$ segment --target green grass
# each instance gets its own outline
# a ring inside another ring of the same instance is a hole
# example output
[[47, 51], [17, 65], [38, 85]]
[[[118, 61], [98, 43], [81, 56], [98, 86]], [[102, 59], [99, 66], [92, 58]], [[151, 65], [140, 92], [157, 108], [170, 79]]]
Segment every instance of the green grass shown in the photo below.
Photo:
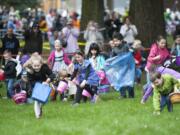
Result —
[[[152, 105], [152, 96], [145, 105], [140, 104], [141, 94], [141, 86], [136, 86], [135, 91], [136, 94], [135, 99], [118, 99], [119, 93], [112, 90], [109, 94], [101, 95], [101, 100], [96, 104], [87, 103], [85, 104], [81, 104], [77, 107], [72, 107], [70, 102], [61, 102], [58, 100], [54, 102], [48, 102], [43, 108], [43, 116], [40, 120], [35, 118], [33, 108], [33, 104], [17, 105], [12, 101], [10, 100], [0, 98], [0, 135], [172, 135], [180, 135], [180, 129], [179, 127], [180, 123], [180, 105], [178, 104], [174, 105], [174, 112], [168, 113], [166, 107], [159, 117], [152, 114], [153, 110]], [[44, 54], [49, 53], [48, 43], [44, 43]], [[0, 94], [5, 97], [5, 89], [1, 84], [0, 89]]]
[[[119, 93], [112, 91], [108, 94], [101, 96], [101, 100], [96, 104], [87, 103], [85, 104], [81, 104], [77, 107], [72, 107], [70, 102], [65, 103], [58, 100], [54, 102], [48, 102], [43, 108], [43, 117], [40, 119], [36, 119], [34, 115], [33, 108], [33, 104], [17, 105], [10, 100], [4, 99], [0, 99], [0, 135], [12, 135], [10, 134], [18, 135], [81, 135], [142, 135], [179, 135], [180, 133], [179, 125], [180, 125], [180, 105], [174, 105], [174, 112], [168, 113], [166, 107], [160, 116], [155, 116], [151, 113], [153, 112], [152, 105], [152, 98], [144, 105], [140, 104], [141, 91], [139, 86], [135, 88], [136, 95], [135, 99], [118, 99]], [[0, 88], [0, 92], [3, 96], [5, 92], [4, 88]]]

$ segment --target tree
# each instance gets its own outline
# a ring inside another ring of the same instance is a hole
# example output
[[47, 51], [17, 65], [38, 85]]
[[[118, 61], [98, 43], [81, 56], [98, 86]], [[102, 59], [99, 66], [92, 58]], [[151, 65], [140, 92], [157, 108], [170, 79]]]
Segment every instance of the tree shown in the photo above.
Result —
[[87, 25], [90, 20], [92, 20], [96, 21], [99, 25], [100, 28], [103, 27], [103, 23], [104, 9], [104, 0], [82, 0], [82, 9], [81, 24], [81, 31], [85, 30]]
[[178, 0], [164, 0], [164, 4], [165, 8], [170, 8], [172, 10], [180, 10], [180, 1]]
[[165, 30], [164, 11], [164, 4], [163, 0], [131, 0], [130, 5], [130, 15], [132, 23], [133, 23], [137, 26], [138, 32], [139, 33], [137, 39], [138, 37], [141, 41], [142, 40], [144, 46], [146, 47], [150, 47], [150, 46], [156, 39], [158, 35], [162, 35], [165, 36]]
[[1, 0], [1, 5], [6, 5], [4, 6], [11, 7], [12, 6], [16, 9], [20, 10], [24, 10], [24, 9], [29, 7], [34, 8], [38, 6], [39, 6], [40, 2], [40, 0]]

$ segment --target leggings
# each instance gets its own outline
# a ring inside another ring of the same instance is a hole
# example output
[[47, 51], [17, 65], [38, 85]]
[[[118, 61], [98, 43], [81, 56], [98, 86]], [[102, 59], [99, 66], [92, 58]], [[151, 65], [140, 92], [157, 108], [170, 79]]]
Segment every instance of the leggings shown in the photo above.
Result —
[[80, 103], [82, 96], [82, 92], [84, 89], [88, 91], [91, 95], [92, 96], [97, 95], [97, 86], [94, 86], [86, 84], [84, 88], [79, 88], [81, 87], [77, 86], [76, 96], [75, 101], [75, 103]]

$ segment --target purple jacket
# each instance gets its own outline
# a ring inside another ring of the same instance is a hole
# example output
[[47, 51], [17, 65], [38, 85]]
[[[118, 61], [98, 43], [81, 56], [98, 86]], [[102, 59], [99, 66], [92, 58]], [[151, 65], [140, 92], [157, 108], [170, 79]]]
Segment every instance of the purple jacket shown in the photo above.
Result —
[[[54, 64], [55, 58], [55, 51], [52, 51], [49, 56], [48, 59], [48, 64], [50, 68], [52, 68]], [[71, 63], [71, 62], [68, 57], [64, 51], [64, 49], [62, 49], [63, 53], [63, 59], [65, 64], [68, 65]]]
[[[73, 66], [75, 66], [74, 68], [74, 72], [78, 71], [76, 72], [78, 72], [77, 75], [77, 79], [80, 84], [83, 80], [86, 80], [87, 82], [87, 84], [97, 86], [99, 85], [99, 78], [97, 74], [93, 68], [91, 64], [88, 60], [85, 60], [83, 64], [84, 65], [81, 65], [77, 63]], [[89, 73], [86, 79], [87, 70], [89, 67]]]

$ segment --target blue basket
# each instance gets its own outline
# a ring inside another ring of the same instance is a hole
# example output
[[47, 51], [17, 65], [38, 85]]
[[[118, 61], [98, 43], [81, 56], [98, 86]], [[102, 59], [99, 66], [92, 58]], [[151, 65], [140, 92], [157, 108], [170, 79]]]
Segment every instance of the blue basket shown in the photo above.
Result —
[[32, 97], [33, 99], [38, 101], [42, 103], [47, 103], [49, 95], [50, 95], [51, 91], [51, 89], [48, 85], [40, 83], [36, 83], [33, 89]]

